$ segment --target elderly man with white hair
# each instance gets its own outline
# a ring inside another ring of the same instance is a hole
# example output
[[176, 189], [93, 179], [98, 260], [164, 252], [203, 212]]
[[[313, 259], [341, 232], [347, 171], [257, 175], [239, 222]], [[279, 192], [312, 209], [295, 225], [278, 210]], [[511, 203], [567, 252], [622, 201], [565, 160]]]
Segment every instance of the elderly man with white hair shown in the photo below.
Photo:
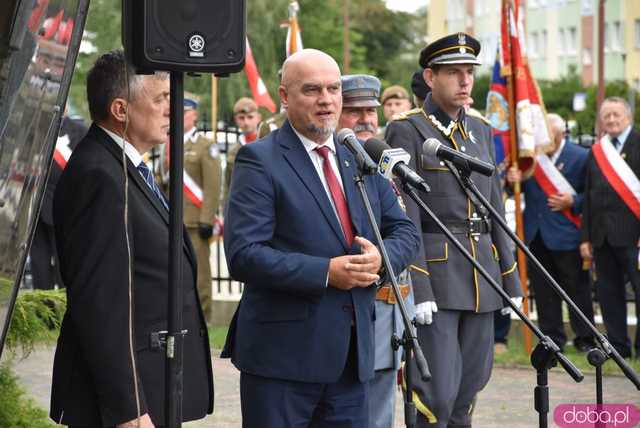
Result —
[[[526, 208], [524, 212], [525, 240], [531, 251], [564, 289], [589, 319], [593, 322], [593, 309], [587, 273], [583, 271], [579, 248], [582, 204], [584, 193], [588, 150], [572, 143], [565, 135], [566, 123], [559, 115], [551, 113], [547, 117], [553, 144], [553, 152], [546, 154], [540, 154], [536, 157], [537, 165], [533, 175], [523, 182], [522, 188], [525, 195]], [[529, 271], [530, 283], [534, 291], [539, 325], [544, 334], [549, 335], [562, 349], [567, 342], [562, 315], [562, 301], [537, 269], [531, 265]], [[577, 350], [584, 352], [595, 345], [589, 330], [574, 314], [570, 312], [570, 323], [575, 335], [573, 343]], [[517, 167], [512, 167], [507, 173], [507, 181], [511, 184], [521, 180], [521, 174]]]

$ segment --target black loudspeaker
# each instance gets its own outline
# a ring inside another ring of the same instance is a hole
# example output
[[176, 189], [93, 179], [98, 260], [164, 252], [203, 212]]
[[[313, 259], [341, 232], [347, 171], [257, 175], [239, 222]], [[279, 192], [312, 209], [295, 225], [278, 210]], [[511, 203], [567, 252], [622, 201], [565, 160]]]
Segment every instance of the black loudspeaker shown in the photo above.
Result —
[[246, 0], [122, 0], [122, 39], [126, 57], [140, 71], [160, 70], [190, 72], [205, 72], [223, 74], [239, 71], [243, 68], [245, 59]]

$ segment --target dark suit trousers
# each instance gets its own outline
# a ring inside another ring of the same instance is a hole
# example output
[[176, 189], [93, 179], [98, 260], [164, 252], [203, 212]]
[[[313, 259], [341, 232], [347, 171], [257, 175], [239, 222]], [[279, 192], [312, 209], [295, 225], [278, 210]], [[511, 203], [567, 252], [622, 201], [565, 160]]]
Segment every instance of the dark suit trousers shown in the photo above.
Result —
[[[578, 249], [567, 251], [554, 251], [547, 248], [539, 233], [528, 246], [534, 255], [593, 324], [594, 317], [592, 300], [588, 277], [588, 272], [582, 270], [582, 260]], [[535, 293], [535, 299], [539, 326], [542, 332], [552, 338], [561, 347], [565, 346], [567, 339], [564, 329], [562, 313], [562, 301], [536, 267], [529, 263], [528, 269], [531, 287]], [[571, 327], [577, 338], [582, 339], [592, 338], [592, 333], [571, 310], [569, 316]]]
[[261, 377], [241, 372], [240, 384], [242, 419], [242, 428], [368, 428], [368, 383], [359, 383], [358, 374], [355, 332], [353, 329], [348, 357], [343, 373], [337, 382], [327, 384], [299, 382]]
[[[625, 292], [625, 273], [633, 285], [635, 297], [636, 313], [640, 310], [640, 272], [638, 268], [638, 247], [634, 246], [628, 247], [611, 246], [606, 240], [603, 245], [593, 249], [597, 276], [597, 284], [596, 289], [602, 312], [608, 339], [621, 355], [626, 358], [631, 356], [631, 344], [627, 330], [627, 308]], [[637, 327], [635, 341], [636, 355], [640, 355], [640, 328]]]

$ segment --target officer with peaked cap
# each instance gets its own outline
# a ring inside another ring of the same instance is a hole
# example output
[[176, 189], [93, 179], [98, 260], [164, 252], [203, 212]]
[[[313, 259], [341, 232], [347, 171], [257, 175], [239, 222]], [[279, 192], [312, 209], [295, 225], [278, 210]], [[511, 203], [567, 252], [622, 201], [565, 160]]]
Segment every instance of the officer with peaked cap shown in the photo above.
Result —
[[364, 141], [374, 137], [378, 130], [378, 116], [377, 109], [380, 105], [379, 99], [381, 83], [376, 77], [369, 75], [345, 75], [341, 78], [343, 102], [343, 106], [338, 125], [338, 129], [347, 128], [352, 129], [359, 140]]
[[[435, 41], [421, 50], [419, 62], [423, 69], [422, 77], [431, 89], [421, 109], [403, 115], [388, 125], [387, 140], [392, 147], [401, 147], [411, 154], [411, 166], [431, 185], [431, 193], [420, 195], [430, 208], [492, 277], [517, 302], [521, 292], [515, 264], [506, 233], [491, 221], [486, 210], [472, 194], [465, 192], [459, 180], [437, 157], [423, 154], [422, 145], [427, 138], [434, 138], [444, 145], [487, 162], [495, 163], [491, 129], [479, 119], [466, 115], [464, 106], [470, 96], [474, 80], [474, 65], [479, 65], [480, 42], [465, 33], [456, 33]], [[414, 286], [419, 341], [425, 354], [433, 377], [430, 382], [422, 383], [414, 370], [419, 413], [418, 427], [470, 427], [475, 396], [489, 381], [493, 359], [493, 312], [503, 307], [506, 303], [451, 243], [427, 215], [419, 212], [412, 200], [405, 196], [408, 214], [414, 221], [423, 239], [418, 259], [426, 260], [429, 279], [420, 287]], [[471, 178], [483, 194], [499, 212], [504, 213], [498, 176], [489, 177], [472, 173]]]
[[213, 234], [215, 220], [219, 206], [222, 183], [221, 164], [216, 143], [197, 130], [196, 123], [198, 116], [197, 110], [199, 101], [195, 95], [185, 92], [184, 97], [184, 159], [185, 187], [193, 191], [184, 191], [184, 222], [192, 242], [198, 260], [197, 284], [200, 301], [206, 318], [210, 321], [212, 304], [212, 278], [210, 262], [210, 239]]
[[[375, 342], [374, 377], [369, 383], [369, 428], [393, 428], [394, 424], [396, 401], [395, 395], [397, 376], [401, 361], [401, 349], [394, 350], [391, 345], [391, 336], [402, 337], [404, 330], [404, 326], [397, 300], [390, 283], [379, 286], [376, 293], [375, 310], [376, 316], [374, 329], [375, 333]], [[380, 105], [379, 99], [381, 83], [376, 77], [368, 75], [345, 75], [341, 78], [343, 102], [343, 107], [337, 128], [348, 128], [353, 130], [359, 140], [363, 142], [375, 136], [378, 124], [377, 110]], [[411, 317], [413, 313], [413, 295], [411, 289], [412, 280], [419, 285], [425, 276], [426, 266], [422, 263], [421, 267], [413, 266], [398, 275], [398, 281], [405, 304]], [[393, 182], [400, 206], [405, 207], [397, 186]]]

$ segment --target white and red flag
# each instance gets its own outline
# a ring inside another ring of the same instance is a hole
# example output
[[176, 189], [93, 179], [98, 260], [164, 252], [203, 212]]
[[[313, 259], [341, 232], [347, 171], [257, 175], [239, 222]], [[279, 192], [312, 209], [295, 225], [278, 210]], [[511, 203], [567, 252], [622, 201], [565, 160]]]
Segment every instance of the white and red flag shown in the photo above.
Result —
[[264, 107], [272, 113], [276, 112], [276, 106], [268, 91], [264, 82], [260, 76], [249, 42], [248, 38], [246, 38], [246, 56], [244, 69], [249, 83], [253, 98], [258, 106]]
[[292, 1], [289, 5], [288, 9], [289, 13], [289, 18], [287, 35], [286, 42], [286, 56], [288, 57], [292, 54], [297, 52], [303, 49], [303, 47], [300, 29], [297, 18], [297, 15], [299, 11], [299, 5], [296, 1]]
[[550, 134], [545, 117], [546, 113], [539, 89], [531, 73], [527, 59], [524, 26], [524, 10], [519, 0], [502, 0], [506, 2], [502, 10], [501, 35], [501, 72], [503, 76], [511, 75], [513, 84], [513, 98], [515, 105], [510, 107], [510, 111], [515, 112], [517, 135], [518, 162], [520, 168], [526, 173], [531, 172], [534, 165], [534, 157], [536, 153], [541, 151], [546, 152], [552, 149]]

